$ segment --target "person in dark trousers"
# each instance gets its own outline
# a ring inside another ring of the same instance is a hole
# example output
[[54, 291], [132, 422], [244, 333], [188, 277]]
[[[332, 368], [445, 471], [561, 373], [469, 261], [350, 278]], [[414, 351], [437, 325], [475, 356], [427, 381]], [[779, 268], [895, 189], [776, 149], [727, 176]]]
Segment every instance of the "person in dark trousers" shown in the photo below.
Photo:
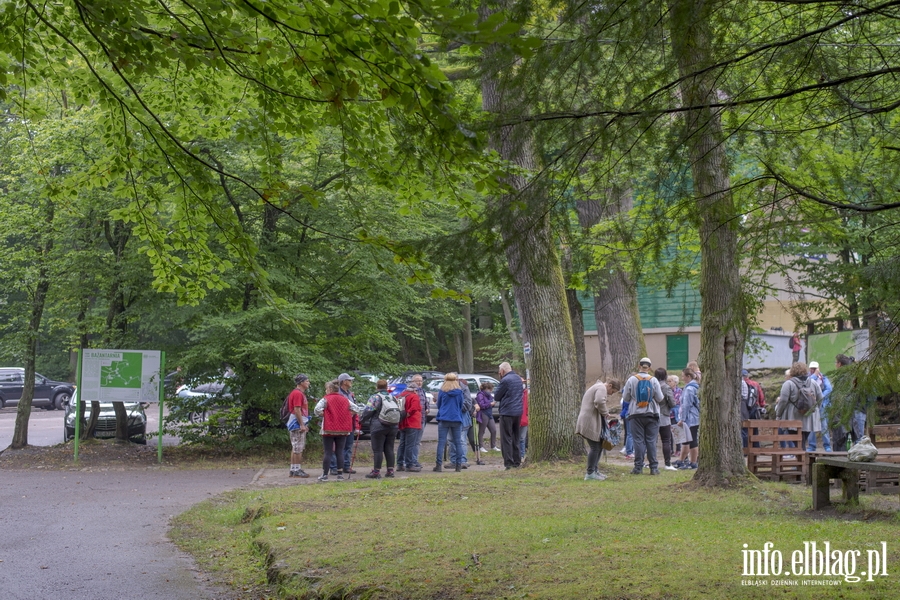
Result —
[[400, 417], [398, 408], [395, 423], [390, 419], [382, 419], [382, 409], [386, 400], [395, 402], [387, 390], [388, 384], [386, 380], [381, 379], [376, 382], [376, 393], [369, 398], [364, 413], [372, 412], [370, 431], [374, 465], [373, 469], [366, 477], [372, 479], [381, 478], [381, 471], [382, 459], [386, 461], [387, 470], [385, 477], [394, 478], [395, 459], [394, 444], [399, 428]]
[[422, 389], [423, 377], [417, 374], [413, 376], [407, 388], [398, 398], [403, 401], [406, 418], [402, 420], [399, 426], [400, 443], [398, 448], [397, 471], [421, 472], [422, 467], [418, 460], [420, 443], [423, 431], [423, 412], [427, 410], [427, 400]]
[[521, 457], [519, 444], [520, 434], [520, 424], [523, 411], [523, 398], [524, 388], [522, 378], [514, 371], [508, 361], [499, 365], [499, 374], [501, 379], [495, 391], [494, 400], [498, 407], [500, 422], [501, 451], [506, 469], [517, 468], [521, 466]]
[[654, 371], [654, 375], [659, 382], [660, 388], [663, 394], [663, 399], [659, 404], [660, 409], [659, 420], [659, 435], [662, 445], [664, 461], [664, 469], [669, 470], [679, 470], [672, 463], [672, 451], [673, 445], [672, 441], [671, 412], [676, 406], [673, 392], [668, 383], [668, 374], [665, 368], [658, 368]]
[[327, 481], [332, 457], [337, 461], [337, 480], [343, 479], [341, 472], [345, 467], [350, 468], [343, 461], [343, 448], [348, 435], [353, 429], [354, 417], [362, 408], [350, 401], [343, 395], [338, 393], [339, 387], [337, 381], [326, 383], [326, 394], [317, 404], [315, 408], [315, 415], [323, 417], [321, 434], [324, 448], [323, 459], [323, 474], [317, 479], [322, 482]]
[[579, 414], [576, 421], [575, 433], [586, 440], [590, 448], [587, 458], [587, 472], [583, 480], [604, 480], [608, 477], [598, 471], [598, 463], [602, 453], [602, 433], [606, 426], [606, 421], [609, 417], [607, 406], [607, 397], [615, 393], [621, 389], [621, 383], [614, 378], [605, 383], [599, 380], [587, 390], [583, 396]]
[[480, 442], [480, 452], [484, 453], [488, 452], [484, 443], [484, 437], [486, 428], [490, 433], [490, 448], [494, 450], [499, 450], [496, 438], [496, 428], [493, 416], [493, 408], [495, 404], [493, 397], [494, 384], [488, 381], [482, 383], [476, 399], [478, 409], [477, 420], [479, 424], [478, 433], [478, 438]]
[[656, 441], [659, 434], [660, 404], [663, 400], [663, 395], [658, 379], [650, 375], [651, 363], [650, 358], [644, 357], [639, 360], [640, 371], [626, 381], [622, 395], [622, 402], [629, 402], [628, 423], [633, 436], [635, 453], [634, 466], [631, 473], [637, 475], [642, 473], [644, 457], [648, 459], [651, 475], [659, 475], [656, 447]]
[[[354, 432], [359, 430], [359, 424], [358, 417], [354, 415], [353, 422], [353, 427], [350, 431], [344, 443], [343, 450], [343, 462], [344, 466], [343, 473], [348, 474], [356, 472], [350, 467], [354, 436]], [[354, 378], [346, 373], [341, 373], [338, 377], [337, 382], [339, 386], [338, 392], [346, 398], [351, 404], [356, 405], [356, 400], [355, 395], [351, 390], [352, 385]], [[334, 457], [331, 463], [331, 474], [336, 475], [340, 470]]]

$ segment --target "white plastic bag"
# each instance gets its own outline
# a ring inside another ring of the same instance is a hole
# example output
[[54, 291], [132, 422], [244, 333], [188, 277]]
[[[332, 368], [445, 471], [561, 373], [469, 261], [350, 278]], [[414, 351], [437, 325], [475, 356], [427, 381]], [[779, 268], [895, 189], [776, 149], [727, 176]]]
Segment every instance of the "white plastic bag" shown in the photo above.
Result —
[[863, 436], [857, 443], [852, 446], [848, 452], [848, 460], [855, 462], [871, 462], [875, 461], [878, 452], [876, 447], [872, 443], [868, 436]]

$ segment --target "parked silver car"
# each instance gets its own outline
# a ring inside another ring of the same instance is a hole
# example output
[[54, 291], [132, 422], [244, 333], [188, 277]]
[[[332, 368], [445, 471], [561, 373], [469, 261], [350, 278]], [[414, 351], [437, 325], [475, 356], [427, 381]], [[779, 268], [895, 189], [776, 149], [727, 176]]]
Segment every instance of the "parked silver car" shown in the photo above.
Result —
[[[146, 445], [146, 433], [147, 417], [145, 411], [146, 403], [124, 403], [128, 421], [128, 437], [133, 442]], [[116, 434], [116, 415], [112, 402], [100, 402], [100, 409], [94, 433], [95, 438], [113, 438]], [[65, 404], [64, 423], [64, 442], [73, 439], [75, 435], [75, 430], [77, 390]], [[84, 415], [85, 423], [89, 421], [91, 416], [91, 402], [86, 402]]]
[[[443, 383], [443, 379], [432, 379], [425, 382], [424, 386], [429, 394], [429, 404], [427, 412], [427, 421], [430, 422], [436, 417], [438, 409], [437, 404], [438, 394]], [[495, 388], [500, 382], [496, 379], [489, 376], [478, 374], [458, 374], [458, 379], [464, 379], [467, 383], [473, 399], [480, 390], [480, 386], [485, 382], [489, 382], [493, 384]], [[495, 407], [493, 415], [495, 421], [499, 421], [499, 415]]]
[[209, 382], [192, 387], [182, 386], [175, 395], [175, 399], [170, 400], [170, 410], [191, 423], [198, 424], [208, 421], [211, 412], [215, 412], [225, 406], [230, 406], [233, 402], [233, 394], [228, 384], [221, 382]]

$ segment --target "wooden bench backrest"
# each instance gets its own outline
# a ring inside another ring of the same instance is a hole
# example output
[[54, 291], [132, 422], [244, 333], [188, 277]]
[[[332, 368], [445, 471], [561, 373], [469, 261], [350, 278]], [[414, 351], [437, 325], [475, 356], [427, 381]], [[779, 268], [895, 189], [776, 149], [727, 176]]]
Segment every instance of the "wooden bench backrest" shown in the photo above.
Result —
[[870, 439], [877, 448], [889, 448], [900, 447], [900, 424], [883, 424], [872, 426], [869, 430]]
[[[781, 420], [747, 420], [742, 422], [742, 426], [748, 430], [748, 448], [744, 449], [745, 453], [762, 454], [769, 453], [773, 448], [780, 448], [780, 442], [796, 442], [798, 454], [804, 451], [800, 448], [802, 441], [802, 421], [798, 420], [787, 421]], [[752, 442], [759, 442], [762, 447], [754, 448]], [[785, 433], [779, 433], [779, 428], [784, 429]], [[795, 429], [794, 433], [787, 431], [789, 429]]]

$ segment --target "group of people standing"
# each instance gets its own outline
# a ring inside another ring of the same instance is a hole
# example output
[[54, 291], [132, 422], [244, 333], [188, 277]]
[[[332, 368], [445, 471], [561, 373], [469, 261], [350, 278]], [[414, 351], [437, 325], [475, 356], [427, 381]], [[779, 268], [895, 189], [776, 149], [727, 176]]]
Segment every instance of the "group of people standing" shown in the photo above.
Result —
[[[798, 420], [802, 422], [802, 441], [801, 448], [809, 452], [817, 451], [817, 435], [821, 434], [824, 452], [846, 449], [848, 435], [853, 444], [857, 442], [865, 435], [866, 419], [866, 410], [871, 399], [859, 399], [853, 409], [849, 423], [838, 423], [835, 415], [831, 415], [831, 396], [833, 389], [830, 379], [822, 372], [817, 361], [810, 362], [808, 366], [804, 362], [795, 361], [786, 373], [776, 405], [776, 419], [785, 421]], [[844, 354], [838, 354], [835, 358], [835, 367], [839, 369], [850, 365], [856, 360]]]
[[[383, 477], [394, 477], [396, 471], [420, 472], [419, 452], [428, 406], [421, 375], [414, 375], [403, 392], [395, 397], [388, 390], [388, 383], [384, 379], [376, 381], [376, 392], [363, 404], [358, 404], [351, 389], [354, 378], [343, 372], [337, 379], [326, 384], [325, 394], [315, 405], [313, 413], [321, 418], [321, 435], [323, 442], [322, 474], [317, 480], [325, 482], [332, 476], [339, 480], [353, 473], [354, 432], [360, 432], [361, 423], [369, 423], [374, 466], [367, 478], [382, 478], [381, 465], [387, 467]], [[457, 471], [467, 468], [466, 439], [476, 454], [487, 451], [484, 447], [484, 434], [490, 433], [491, 448], [501, 451], [506, 469], [516, 468], [521, 465], [527, 441], [527, 391], [524, 380], [505, 362], [499, 366], [500, 381], [495, 391], [491, 383], [483, 384], [476, 397], [472, 397], [466, 381], [458, 379], [456, 372], [446, 374], [437, 399], [438, 448], [434, 471], [442, 472], [445, 459], [445, 449], [449, 450], [449, 459]], [[310, 385], [309, 376], [301, 373], [294, 378], [295, 388], [285, 400], [289, 414], [287, 424], [292, 445], [290, 477], [309, 478], [302, 466], [302, 455], [305, 449], [310, 417], [306, 393]], [[499, 412], [500, 447], [496, 446], [497, 429], [492, 415], [495, 409]], [[479, 442], [475, 441], [476, 423]]]
[[[456, 373], [447, 373], [438, 395], [437, 403], [438, 441], [435, 472], [443, 471], [445, 448], [449, 449], [449, 461], [457, 472], [466, 468], [466, 439], [476, 454], [486, 451], [484, 447], [484, 435], [487, 430], [491, 435], [491, 445], [496, 451], [496, 429], [493, 416], [494, 407], [498, 410], [500, 430], [500, 447], [505, 469], [520, 468], [525, 453], [528, 421], [527, 402], [527, 391], [524, 380], [505, 361], [499, 367], [500, 381], [494, 391], [492, 383], [483, 384], [476, 397], [472, 399], [466, 380], [459, 380]], [[475, 423], [478, 424], [478, 442], [475, 441]], [[484, 464], [479, 458], [478, 464]]]
[[[660, 473], [657, 452], [657, 438], [661, 440], [665, 470], [697, 469], [700, 406], [699, 385], [700, 374], [696, 363], [690, 363], [681, 373], [687, 382], [683, 389], [678, 387], [679, 379], [677, 375], [669, 375], [665, 369], [659, 368], [651, 373], [652, 363], [648, 357], [640, 358], [638, 371], [629, 377], [624, 386], [616, 378], [597, 382], [584, 393], [574, 432], [584, 438], [589, 447], [586, 480], [603, 480], [607, 477], [598, 471], [597, 466], [603, 447], [603, 442], [609, 438], [606, 433], [610, 416], [606, 401], [608, 396], [622, 389], [621, 410], [619, 416], [625, 426], [625, 441], [620, 452], [633, 461], [632, 475], [642, 474], [646, 463], [652, 476]], [[680, 452], [680, 459], [672, 462], [676, 452]]]

